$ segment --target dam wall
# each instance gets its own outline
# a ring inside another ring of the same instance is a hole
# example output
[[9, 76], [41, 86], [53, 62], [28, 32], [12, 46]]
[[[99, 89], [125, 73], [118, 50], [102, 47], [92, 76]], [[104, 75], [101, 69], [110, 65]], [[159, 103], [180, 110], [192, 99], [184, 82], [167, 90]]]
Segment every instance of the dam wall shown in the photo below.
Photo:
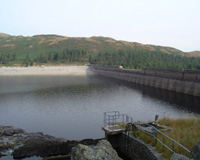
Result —
[[179, 92], [196, 96], [200, 96], [200, 71], [188, 70], [184, 70], [164, 69], [159, 69], [145, 68], [140, 70], [132, 69], [123, 69], [122, 67], [116, 66], [110, 67], [112, 66], [97, 66], [93, 65], [92, 68], [95, 74], [102, 76], [108, 77], [125, 81], [154, 87], [168, 90], [172, 91]]

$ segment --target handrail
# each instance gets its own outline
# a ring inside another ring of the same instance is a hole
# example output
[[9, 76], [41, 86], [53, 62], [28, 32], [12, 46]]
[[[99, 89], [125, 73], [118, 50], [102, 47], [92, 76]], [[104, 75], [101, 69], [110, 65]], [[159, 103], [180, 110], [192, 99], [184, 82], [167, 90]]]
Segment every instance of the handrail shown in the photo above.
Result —
[[108, 125], [107, 121], [109, 116], [112, 116], [113, 115], [117, 117], [120, 113], [119, 111], [111, 111], [107, 112], [104, 112], [104, 126], [107, 126]]
[[[190, 151], [182, 145], [173, 139], [162, 132], [155, 127], [149, 124], [139, 121], [137, 121], [137, 123], [136, 127], [141, 131], [153, 137], [160, 142], [163, 146], [163, 150], [164, 150], [164, 146], [165, 147], [173, 153], [175, 153], [174, 148], [174, 144], [176, 144], [185, 150], [185, 154], [187, 157], [187, 153], [190, 153]], [[153, 133], [148, 132], [144, 130], [140, 127], [141, 124], [146, 125], [152, 127]], [[165, 144], [164, 145], [165, 137], [171, 140], [172, 142], [172, 149], [168, 146]], [[156, 137], [156, 133], [158, 132], [162, 135], [163, 141], [162, 141]]]
[[129, 122], [133, 123], [133, 121], [132, 117], [130, 117], [126, 114], [120, 114], [120, 112], [118, 111], [112, 111], [110, 112], [105, 112], [104, 115], [104, 127], [120, 123], [129, 123]]
[[[164, 151], [164, 147], [166, 148], [173, 153], [175, 153], [174, 148], [175, 143], [177, 145], [183, 149], [184, 149], [185, 153], [185, 155], [189, 157], [188, 154], [190, 154], [190, 150], [189, 150], [185, 147], [167, 135], [159, 130], [155, 127], [152, 125], [139, 121], [137, 121], [137, 123], [133, 126], [136, 126], [137, 129], [155, 138], [158, 142], [162, 144], [163, 148], [163, 152]], [[104, 115], [104, 127], [108, 127], [117, 124], [122, 123], [126, 123], [128, 125], [133, 124], [133, 119], [127, 115], [125, 114], [120, 114], [120, 112], [118, 111], [113, 111], [109, 112], [105, 112]], [[167, 138], [172, 141], [172, 148], [171, 148], [165, 144], [165, 138]], [[147, 130], [142, 129], [141, 125], [143, 125], [151, 127], [151, 130], [147, 131]], [[162, 140], [158, 139], [156, 135], [158, 133], [160, 133], [162, 136]], [[126, 133], [127, 131], [129, 132], [130, 128], [128, 131], [126, 127]], [[121, 118], [123, 119], [120, 119]], [[119, 121], [120, 120], [122, 121]]]

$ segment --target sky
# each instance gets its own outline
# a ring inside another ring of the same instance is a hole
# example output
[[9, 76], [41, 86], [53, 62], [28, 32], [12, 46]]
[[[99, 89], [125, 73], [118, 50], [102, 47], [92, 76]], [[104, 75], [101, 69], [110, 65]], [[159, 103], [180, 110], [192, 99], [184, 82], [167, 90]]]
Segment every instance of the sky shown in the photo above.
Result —
[[16, 35], [31, 36], [41, 34], [55, 34], [73, 37], [85, 37], [98, 36], [111, 37], [117, 40], [122, 40], [147, 44], [166, 46], [170, 46], [187, 52], [188, 51], [200, 50], [200, 0], [0, 0], [0, 32], [6, 33], [12, 35]]

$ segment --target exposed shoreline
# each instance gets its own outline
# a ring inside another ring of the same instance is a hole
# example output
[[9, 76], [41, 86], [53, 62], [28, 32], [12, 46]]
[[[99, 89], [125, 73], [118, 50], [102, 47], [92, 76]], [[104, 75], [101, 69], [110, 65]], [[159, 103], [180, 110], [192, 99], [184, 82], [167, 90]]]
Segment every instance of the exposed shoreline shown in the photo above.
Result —
[[0, 159], [21, 159], [34, 156], [38, 159], [44, 159], [47, 157], [62, 155], [67, 155], [71, 152], [72, 148], [77, 146], [79, 144], [91, 145], [95, 145], [102, 139], [94, 139], [74, 140], [68, 140], [64, 138], [57, 138], [50, 135], [46, 135], [41, 132], [33, 133], [26, 132], [25, 130], [11, 126], [2, 126], [0, 124]]
[[31, 67], [0, 67], [0, 76], [7, 76], [24, 75], [85, 75], [92, 74], [92, 72], [89, 68], [89, 66], [35, 66]]

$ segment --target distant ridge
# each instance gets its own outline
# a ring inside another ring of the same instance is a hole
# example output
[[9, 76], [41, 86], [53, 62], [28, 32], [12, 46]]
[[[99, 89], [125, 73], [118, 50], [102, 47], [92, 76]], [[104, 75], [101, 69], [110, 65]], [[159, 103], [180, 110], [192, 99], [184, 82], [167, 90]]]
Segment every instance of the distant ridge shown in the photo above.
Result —
[[191, 51], [193, 52], [188, 52], [188, 54], [192, 57], [200, 57], [200, 51]]
[[10, 37], [10, 35], [9, 34], [1, 33], [0, 31], [0, 37]]
[[53, 34], [43, 34], [39, 35], [35, 35], [32, 37], [65, 37], [65, 36]]
[[24, 59], [27, 54], [29, 54], [31, 58], [35, 58], [39, 55], [54, 51], [59, 51], [68, 49], [73, 50], [73, 49], [84, 50], [90, 53], [98, 54], [99, 53], [111, 52], [115, 53], [119, 50], [136, 49], [140, 49], [144, 52], [146, 51], [150, 51], [163, 52], [161, 53], [180, 55], [190, 57], [200, 57], [200, 51], [188, 52], [184, 52], [175, 48], [163, 46], [159, 46], [139, 43], [137, 42], [131, 42], [119, 40], [116, 40], [110, 37], [94, 36], [88, 38], [84, 37], [68, 37], [60, 35], [50, 34], [44, 34], [25, 37], [23, 36], [12, 36], [4, 33], [0, 33], [0, 54], [15, 53], [19, 59]]

